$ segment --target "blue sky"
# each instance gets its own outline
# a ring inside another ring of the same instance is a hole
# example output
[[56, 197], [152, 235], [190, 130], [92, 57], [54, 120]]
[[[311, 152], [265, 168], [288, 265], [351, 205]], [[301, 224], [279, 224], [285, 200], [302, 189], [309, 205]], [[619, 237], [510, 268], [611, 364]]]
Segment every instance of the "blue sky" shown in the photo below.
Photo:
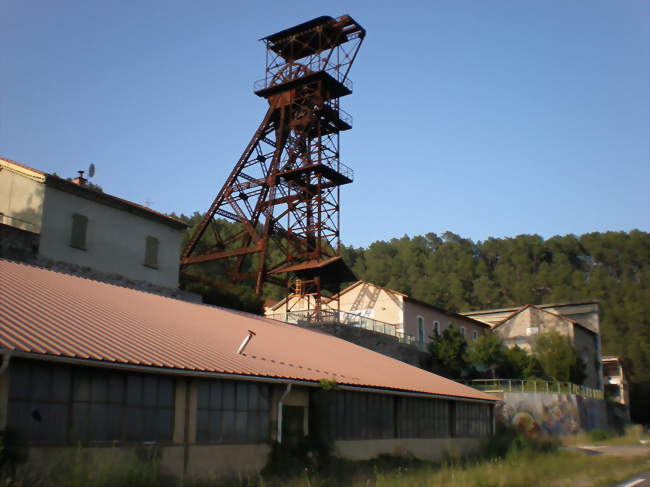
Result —
[[66, 177], [93, 163], [97, 166], [96, 181], [105, 191], [168, 212], [205, 211], [264, 115], [266, 104], [252, 93], [253, 82], [263, 76], [264, 48], [256, 39], [317, 16], [350, 14], [369, 31], [351, 73], [355, 92], [341, 103], [354, 118], [354, 129], [342, 135], [342, 162], [354, 168], [357, 179], [342, 192], [342, 240], [359, 247], [378, 239], [450, 231], [477, 240], [528, 233], [545, 236], [611, 230], [650, 229], [650, 33], [650, 2], [644, 0], [602, 1], [463, 1], [247, 2], [131, 0], [91, 1], [0, 0], [0, 155]]

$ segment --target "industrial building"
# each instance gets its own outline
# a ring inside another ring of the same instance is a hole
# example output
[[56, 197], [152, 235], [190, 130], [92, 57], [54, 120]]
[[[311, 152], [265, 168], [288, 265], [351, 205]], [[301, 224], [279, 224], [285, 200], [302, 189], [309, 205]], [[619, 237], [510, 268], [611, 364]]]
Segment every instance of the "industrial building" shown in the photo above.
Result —
[[382, 453], [409, 454], [422, 458], [437, 460], [449, 450], [468, 453], [493, 431], [495, 397], [331, 336], [257, 316], [174, 299], [0, 259], [0, 348], [2, 355], [0, 382], [0, 425], [11, 439], [26, 452], [23, 468], [43, 472], [79, 445], [104, 455], [108, 446], [123, 452], [145, 448], [155, 451], [162, 469], [173, 476], [257, 472], [265, 465], [272, 442], [294, 441], [322, 430], [331, 437], [338, 455], [353, 459], [370, 458]]
[[[322, 310], [319, 314], [320, 321], [327, 321], [329, 317], [334, 322], [368, 329], [399, 338], [403, 342], [424, 345], [428, 344], [434, 334], [441, 334], [451, 326], [455, 326], [469, 343], [476, 341], [478, 337], [491, 331], [491, 327], [485, 323], [460, 314], [449, 311], [413, 298], [401, 292], [365, 281], [357, 281], [330, 298], [323, 298]], [[314, 301], [311, 297], [294, 294], [266, 308], [265, 315], [285, 322], [296, 323], [306, 318], [315, 305]]]
[[568, 337], [585, 364], [586, 378], [583, 385], [602, 390], [603, 386], [603, 375], [601, 357], [601, 343], [599, 319], [599, 309], [597, 301], [584, 301], [580, 302], [531, 305], [509, 308], [481, 310], [468, 312], [463, 315], [485, 323], [504, 340], [505, 345], [512, 346], [516, 345], [531, 350], [538, 335], [552, 330]]

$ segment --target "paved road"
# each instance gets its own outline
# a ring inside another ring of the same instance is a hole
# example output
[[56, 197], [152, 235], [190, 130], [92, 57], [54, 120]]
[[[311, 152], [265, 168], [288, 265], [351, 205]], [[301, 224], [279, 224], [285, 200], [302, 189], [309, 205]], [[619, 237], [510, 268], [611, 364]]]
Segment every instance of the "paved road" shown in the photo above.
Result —
[[581, 452], [590, 455], [597, 455], [618, 456], [627, 457], [646, 456], [650, 457], [650, 447], [645, 445], [599, 445], [595, 446], [587, 445], [577, 445], [575, 446], [563, 447], [564, 450], [575, 451]]
[[616, 485], [615, 487], [650, 487], [650, 469], [629, 479]]

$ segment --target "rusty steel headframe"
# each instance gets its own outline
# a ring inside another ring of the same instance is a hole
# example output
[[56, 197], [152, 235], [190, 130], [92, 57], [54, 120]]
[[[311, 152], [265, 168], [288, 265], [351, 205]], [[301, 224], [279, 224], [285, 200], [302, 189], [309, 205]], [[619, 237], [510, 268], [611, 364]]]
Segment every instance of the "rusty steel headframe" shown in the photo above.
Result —
[[[353, 182], [353, 171], [340, 162], [339, 132], [351, 129], [352, 118], [339, 107], [339, 98], [352, 93], [352, 84], [348, 75], [365, 35], [365, 30], [348, 15], [337, 18], [323, 16], [263, 38], [267, 50], [265, 77], [255, 83], [255, 94], [266, 99], [270, 105], [260, 125], [186, 246], [181, 257], [181, 268], [185, 274], [188, 266], [217, 261], [225, 262], [229, 278], [233, 282], [254, 281], [256, 294], [261, 295], [265, 282], [287, 286], [289, 294], [309, 296], [316, 310], [321, 308], [321, 290], [336, 288], [342, 282], [354, 278], [339, 255], [339, 186]], [[238, 230], [226, 235], [216, 222], [219, 217], [237, 223]], [[282, 257], [268, 255], [271, 239], [282, 252]]]

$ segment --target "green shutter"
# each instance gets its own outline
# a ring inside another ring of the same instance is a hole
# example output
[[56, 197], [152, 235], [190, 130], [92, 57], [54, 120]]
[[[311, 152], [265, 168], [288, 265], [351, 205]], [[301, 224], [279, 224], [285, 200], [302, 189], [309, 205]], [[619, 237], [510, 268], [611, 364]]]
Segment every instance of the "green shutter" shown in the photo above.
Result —
[[144, 265], [148, 267], [154, 268], [158, 268], [158, 253], [159, 241], [157, 238], [150, 236], [146, 236], [145, 258]]
[[87, 249], [86, 242], [88, 219], [86, 216], [79, 214], [72, 214], [72, 227], [70, 239], [70, 246], [75, 248], [84, 250]]

